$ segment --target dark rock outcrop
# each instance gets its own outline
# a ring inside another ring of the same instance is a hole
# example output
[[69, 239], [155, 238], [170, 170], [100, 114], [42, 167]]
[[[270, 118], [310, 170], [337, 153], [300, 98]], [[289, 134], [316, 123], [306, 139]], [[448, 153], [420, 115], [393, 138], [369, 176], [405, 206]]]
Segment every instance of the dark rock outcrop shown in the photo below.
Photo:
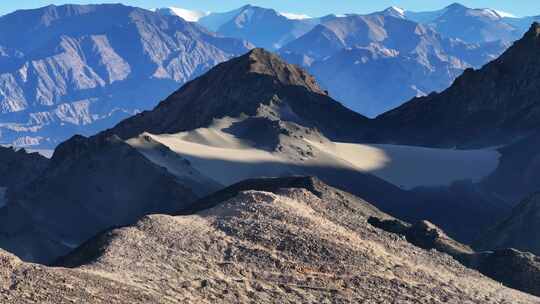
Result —
[[49, 163], [49, 159], [37, 153], [29, 153], [23, 149], [15, 149], [11, 147], [0, 147], [0, 187], [3, 187], [14, 190], [23, 187], [42, 174], [43, 171], [45, 170]]
[[156, 165], [116, 136], [98, 136], [90, 138], [76, 136], [59, 146], [56, 151], [49, 166], [41, 175], [19, 191], [10, 194], [8, 206], [1, 210], [0, 216], [5, 219], [0, 228], [0, 246], [27, 261], [49, 263], [59, 256], [65, 254], [89, 238], [102, 231], [114, 227], [131, 224], [144, 215], [157, 213], [172, 214], [178, 212], [182, 207], [198, 198], [191, 187], [183, 183], [165, 169]]
[[513, 249], [501, 249], [496, 251], [478, 253], [469, 258], [468, 267], [475, 269], [489, 277], [501, 282], [507, 286], [538, 296], [540, 296], [540, 257], [534, 255], [530, 253], [523, 252]]
[[513, 249], [500, 249], [493, 251], [476, 252], [468, 246], [462, 244], [449, 237], [438, 227], [427, 221], [420, 221], [413, 225], [406, 224], [392, 219], [386, 219], [382, 220], [378, 218], [372, 217], [367, 221], [374, 226], [389, 232], [404, 236], [411, 244], [427, 250], [436, 250], [448, 254], [467, 267], [477, 270], [483, 274], [510, 287], [535, 295], [540, 296], [540, 258], [532, 254], [523, 252]]

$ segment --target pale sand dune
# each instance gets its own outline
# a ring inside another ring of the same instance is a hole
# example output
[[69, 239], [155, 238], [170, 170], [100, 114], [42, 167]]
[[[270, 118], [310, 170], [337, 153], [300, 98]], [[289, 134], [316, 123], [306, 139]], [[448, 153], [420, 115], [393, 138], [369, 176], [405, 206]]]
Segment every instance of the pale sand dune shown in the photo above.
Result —
[[[277, 155], [266, 151], [245, 146], [236, 146], [237, 142], [233, 141], [229, 142], [212, 143], [211, 145], [192, 142], [193, 137], [192, 134], [181, 134], [175, 135], [150, 135], [157, 141], [165, 145], [178, 154], [190, 161], [191, 165], [203, 174], [208, 176], [220, 183], [224, 185], [229, 185], [245, 179], [257, 176], [265, 177], [286, 175], [290, 171], [286, 162]], [[221, 147], [225, 143], [235, 147]], [[228, 136], [224, 136], [220, 139], [225, 140]], [[186, 136], [191, 140], [185, 140]], [[205, 141], [209, 139], [205, 137]]]
[[[240, 140], [222, 130], [230, 125], [233, 120], [223, 119], [215, 122], [211, 127], [169, 135], [148, 135], [190, 161], [193, 167], [203, 174], [224, 185], [229, 185], [247, 178], [257, 177], [280, 176], [299, 174], [298, 168], [302, 166], [344, 167], [363, 172], [371, 173], [391, 183], [407, 189], [419, 186], [449, 185], [452, 181], [467, 179], [478, 180], [494, 171], [498, 164], [499, 154], [495, 149], [475, 150], [465, 151], [461, 150], [439, 149], [405, 146], [318, 142], [306, 140], [306, 143], [314, 147], [317, 153], [311, 158], [292, 157], [283, 153], [274, 153], [255, 148], [248, 142]], [[174, 174], [174, 168], [169, 168]]]
[[333, 145], [321, 145], [313, 142], [311, 144], [323, 149], [348, 162], [361, 171], [369, 172], [387, 181], [404, 188], [411, 188], [419, 186], [447, 185], [453, 181], [467, 179], [478, 181], [495, 170], [498, 164], [500, 155], [495, 149], [469, 150], [438, 149], [409, 146], [366, 144], [334, 143]]

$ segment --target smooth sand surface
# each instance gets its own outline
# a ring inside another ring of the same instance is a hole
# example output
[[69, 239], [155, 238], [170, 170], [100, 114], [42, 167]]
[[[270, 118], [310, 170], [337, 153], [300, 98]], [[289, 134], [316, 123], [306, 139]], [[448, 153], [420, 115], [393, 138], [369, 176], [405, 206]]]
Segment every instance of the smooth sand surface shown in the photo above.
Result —
[[191, 162], [192, 166], [204, 175], [208, 176], [226, 186], [248, 178], [291, 175], [302, 173], [297, 171], [298, 165], [314, 165], [344, 167], [366, 173], [370, 173], [405, 189], [421, 186], [430, 186], [447, 185], [454, 181], [468, 179], [477, 181], [494, 171], [497, 167], [500, 155], [495, 149], [467, 150], [438, 149], [408, 146], [340, 143], [326, 143], [304, 140], [316, 149], [315, 157], [301, 162], [292, 160], [296, 158], [280, 153], [274, 153], [255, 148], [247, 142], [238, 139], [222, 130], [230, 124], [232, 120], [224, 119], [216, 122], [212, 127], [169, 135], [150, 135], [154, 140], [163, 144]]
[[420, 147], [391, 145], [335, 143], [333, 149], [336, 156], [349, 162], [361, 171], [369, 172], [398, 186], [408, 189], [420, 186], [426, 186], [447, 185], [454, 181], [469, 179], [477, 182], [493, 172], [498, 166], [500, 154], [494, 149], [470, 150], [437, 149]]

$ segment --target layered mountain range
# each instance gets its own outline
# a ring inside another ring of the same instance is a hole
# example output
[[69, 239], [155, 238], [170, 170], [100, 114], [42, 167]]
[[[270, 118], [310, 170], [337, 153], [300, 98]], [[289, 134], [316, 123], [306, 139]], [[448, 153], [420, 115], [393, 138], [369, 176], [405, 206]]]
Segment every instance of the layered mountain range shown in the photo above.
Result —
[[[19, 224], [5, 226], [2, 246], [30, 261], [50, 262], [104, 229], [132, 223], [143, 214], [179, 212], [195, 200], [216, 190], [248, 178], [267, 176], [313, 175], [335, 187], [340, 188], [371, 202], [384, 211], [406, 220], [428, 219], [448, 230], [451, 235], [469, 242], [509, 213], [510, 205], [500, 204], [489, 193], [481, 194], [460, 186], [435, 191], [416, 190], [422, 186], [450, 185], [460, 179], [482, 180], [497, 168], [497, 151], [451, 151], [387, 145], [371, 146], [360, 143], [376, 122], [351, 111], [327, 95], [307, 72], [262, 49], [255, 49], [247, 54], [218, 65], [203, 76], [189, 82], [150, 111], [145, 111], [121, 122], [117, 126], [91, 137], [76, 136], [58, 146], [46, 169], [24, 186], [15, 188], [6, 183], [8, 201], [2, 211], [5, 217]], [[412, 174], [405, 166], [412, 163], [425, 165], [425, 169]], [[437, 176], [430, 172], [438, 166], [449, 173]], [[458, 226], [449, 214], [463, 217]], [[457, 197], [453, 203], [449, 197]]]
[[[499, 57], [478, 70], [469, 68], [446, 90], [413, 100], [372, 120], [337, 101], [307, 70], [259, 47], [214, 66], [205, 73], [188, 81], [150, 110], [142, 111], [93, 136], [76, 135], [58, 145], [51, 159], [14, 148], [0, 148], [0, 249], [0, 274], [0, 303], [60, 303], [79, 302], [106, 303], [247, 302], [253, 299], [270, 303], [278, 298], [285, 302], [374, 302], [537, 303], [540, 289], [539, 237], [532, 230], [538, 226], [538, 199], [535, 169], [538, 165], [538, 53], [540, 46], [540, 24], [534, 22], [525, 35]], [[479, 54], [464, 41], [441, 36], [428, 24], [450, 16], [448, 8], [437, 17], [422, 16], [424, 25], [407, 20], [407, 12], [394, 8], [371, 15], [320, 18], [312, 29], [289, 46], [319, 31], [325, 39], [311, 41], [313, 50], [319, 52], [328, 46], [351, 43], [350, 51], [391, 53], [393, 47], [415, 53], [419, 61], [454, 60], [441, 53], [463, 46], [473, 59]], [[168, 43], [186, 42], [195, 53], [198, 47], [228, 56], [251, 44], [212, 34], [193, 22], [184, 22], [171, 11], [148, 11], [119, 5], [50, 7], [51, 12], [36, 25], [27, 25], [28, 33], [45, 26], [38, 40], [49, 41], [45, 34], [84, 30], [70, 25], [88, 17], [102, 19], [101, 10], [118, 10], [114, 25], [128, 9], [130, 21], [119, 29], [146, 29], [145, 44], [156, 34]], [[249, 27], [269, 16], [286, 20], [304, 20], [269, 11], [258, 16], [256, 7], [246, 6], [243, 13], [193, 15], [193, 21], [211, 20], [222, 28], [230, 16], [246, 36]], [[289, 61], [299, 59], [310, 70], [331, 57], [280, 51]], [[213, 45], [191, 41], [174, 27], [179, 24], [193, 36], [213, 41]], [[496, 11], [476, 10], [464, 14], [496, 14], [507, 19]], [[0, 41], [18, 41], [15, 36], [0, 36]], [[160, 43], [142, 52], [162, 49]], [[23, 13], [43, 14], [43, 9]], [[104, 31], [110, 31], [106, 22], [101, 22]], [[368, 41], [369, 48], [357, 46]]]
[[350, 14], [340, 15], [330, 15], [318, 18], [296, 17], [269, 9], [248, 5], [226, 13], [210, 13], [198, 19], [198, 23], [225, 36], [245, 39], [257, 46], [277, 51], [290, 62], [304, 65], [330, 93], [332, 97], [343, 102], [348, 107], [365, 115], [375, 116], [393, 108], [415, 96], [422, 96], [445, 89], [468, 67], [478, 68], [497, 57], [516, 40], [520, 38], [534, 20], [539, 20], [539, 17], [518, 18], [510, 14], [492, 9], [474, 9], [455, 3], [440, 10], [425, 12], [413, 12], [394, 7], [367, 15]]
[[[91, 135], [113, 125], [124, 118], [152, 107], [184, 83], [203, 73], [218, 63], [247, 52], [253, 45], [277, 51], [289, 62], [303, 65], [317, 78], [323, 89], [346, 106], [367, 116], [375, 116], [399, 105], [410, 98], [445, 89], [468, 67], [478, 68], [501, 54], [513, 40], [519, 37], [535, 18], [492, 17], [495, 11], [470, 9], [456, 4], [437, 12], [427, 12], [423, 15], [394, 8], [367, 15], [330, 15], [318, 18], [289, 14], [250, 5], [225, 13], [206, 13], [174, 8], [151, 11], [119, 5], [94, 5], [88, 6], [66, 5], [19, 11], [1, 17], [0, 50], [1, 124], [0, 143], [24, 147], [52, 148], [76, 133]], [[458, 33], [470, 33], [474, 37], [487, 33], [497, 33], [496, 37], [475, 40], [459, 37]], [[446, 32], [442, 24], [453, 29], [459, 25], [467, 28]]]
[[404, 12], [393, 8], [367, 15], [348, 14], [340, 16], [330, 15], [319, 18], [291, 18], [274, 10], [248, 5], [236, 10], [224, 13], [213, 13], [199, 19], [198, 23], [225, 36], [245, 39], [252, 42], [255, 46], [277, 51], [290, 62], [305, 66], [336, 99], [342, 101], [348, 107], [365, 115], [374, 116], [392, 108], [413, 97], [444, 89], [467, 67], [478, 67], [495, 58], [508, 46], [508, 40], [465, 42], [452, 35], [446, 36], [440, 35], [431, 25], [418, 23], [406, 17]]
[[375, 13], [366, 16], [354, 15], [333, 19], [322, 23], [308, 33], [284, 47], [281, 52], [287, 60], [305, 65], [331, 94], [351, 109], [369, 116], [374, 116], [398, 106], [404, 101], [416, 96], [420, 96], [445, 89], [467, 67], [479, 67], [500, 54], [506, 47], [505, 43], [496, 42], [483, 45], [470, 45], [459, 40], [445, 38], [427, 26], [405, 19], [382, 13]]
[[450, 88], [440, 93], [435, 93], [425, 97], [416, 98], [374, 119], [373, 139], [378, 142], [385, 141], [395, 143], [431, 146], [464, 147], [478, 146], [483, 147], [507, 144], [514, 140], [528, 136], [538, 130], [540, 121], [538, 104], [539, 76], [539, 59], [537, 55], [540, 47], [540, 23], [534, 23], [526, 34], [502, 55], [479, 70], [467, 69], [453, 84]]
[[92, 134], [116, 123], [125, 117], [154, 106], [156, 101], [167, 96], [172, 90], [218, 63], [245, 52], [250, 49], [249, 43], [234, 39], [218, 37], [199, 26], [185, 21], [175, 16], [166, 16], [143, 9], [119, 5], [64, 5], [19, 11], [0, 17], [0, 117], [1, 143], [29, 146], [53, 147], [76, 133]]

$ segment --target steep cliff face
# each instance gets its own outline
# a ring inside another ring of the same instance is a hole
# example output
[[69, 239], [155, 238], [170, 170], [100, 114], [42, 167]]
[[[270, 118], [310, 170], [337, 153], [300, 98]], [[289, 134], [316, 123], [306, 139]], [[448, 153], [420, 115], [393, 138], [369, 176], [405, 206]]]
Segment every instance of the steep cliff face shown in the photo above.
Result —
[[166, 96], [178, 86], [199, 75], [218, 63], [246, 52], [251, 47], [248, 43], [229, 38], [219, 38], [200, 27], [174, 16], [165, 16], [142, 9], [120, 5], [66, 5], [45, 7], [40, 9], [17, 11], [0, 18], [0, 111], [2, 133], [1, 142], [12, 143], [25, 136], [33, 138], [25, 144], [54, 146], [77, 132], [92, 134], [138, 111], [153, 107], [156, 101]]

